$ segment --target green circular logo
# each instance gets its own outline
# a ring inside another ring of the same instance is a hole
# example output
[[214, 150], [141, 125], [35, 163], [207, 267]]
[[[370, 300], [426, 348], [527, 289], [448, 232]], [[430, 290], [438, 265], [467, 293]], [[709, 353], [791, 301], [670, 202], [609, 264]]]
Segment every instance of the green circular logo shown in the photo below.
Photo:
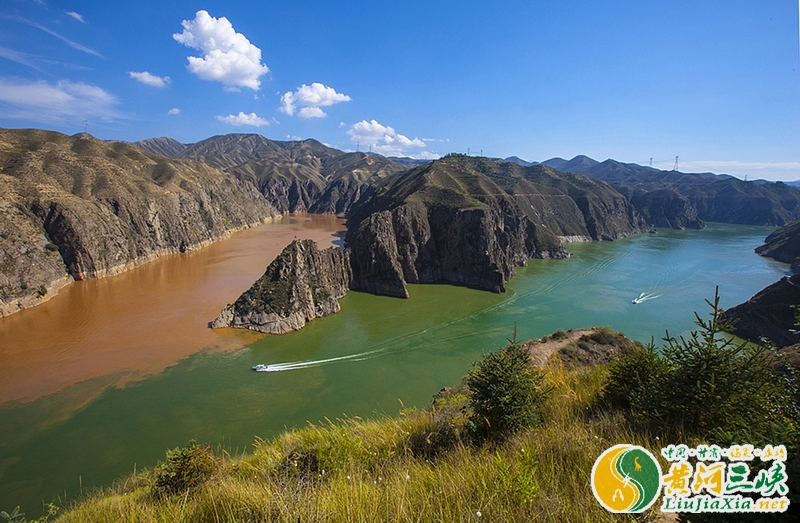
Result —
[[642, 447], [628, 444], [619, 444], [608, 449], [595, 461], [591, 475], [591, 482], [593, 493], [601, 505], [610, 512], [621, 513], [639, 513], [649, 508], [655, 501], [661, 491], [661, 470], [657, 459], [647, 450]]

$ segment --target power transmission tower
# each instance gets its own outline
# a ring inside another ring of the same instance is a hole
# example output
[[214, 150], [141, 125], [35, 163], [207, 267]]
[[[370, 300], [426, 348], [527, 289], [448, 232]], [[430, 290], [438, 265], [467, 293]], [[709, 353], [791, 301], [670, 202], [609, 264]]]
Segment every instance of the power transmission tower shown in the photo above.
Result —
[[650, 158], [649, 167], [652, 167], [653, 162], [653, 158], [652, 157]]
[[679, 163], [679, 156], [676, 156], [675, 159], [674, 168], [673, 166], [673, 171], [678, 171]]
[[84, 134], [88, 134], [88, 120], [83, 120], [82, 122], [83, 130]]

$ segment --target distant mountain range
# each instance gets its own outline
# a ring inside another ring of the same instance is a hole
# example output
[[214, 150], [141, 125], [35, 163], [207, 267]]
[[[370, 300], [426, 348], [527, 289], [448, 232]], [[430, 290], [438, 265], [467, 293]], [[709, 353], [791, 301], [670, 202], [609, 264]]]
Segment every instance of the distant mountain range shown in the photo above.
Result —
[[182, 144], [170, 138], [155, 138], [134, 143], [146, 150], [176, 158], [194, 159], [229, 172], [241, 180], [252, 183], [280, 212], [302, 212], [346, 214], [352, 205], [380, 179], [407, 169], [408, 165], [393, 161], [380, 155], [360, 152], [345, 152], [328, 147], [314, 139], [298, 141], [274, 141], [257, 134], [230, 134], [208, 138], [194, 144]]
[[[313, 139], [285, 142], [269, 140], [258, 134], [231, 134], [213, 137], [191, 145], [180, 143], [170, 138], [158, 138], [141, 141], [136, 144], [152, 152], [201, 161], [234, 174], [237, 178], [254, 183], [266, 198], [281, 211], [329, 212], [347, 214], [359, 199], [372, 192], [381, 179], [411, 168], [432, 162], [407, 158], [387, 158], [377, 154], [347, 153], [328, 147]], [[706, 221], [759, 225], [781, 226], [800, 217], [800, 189], [789, 184], [759, 180], [746, 182], [727, 174], [666, 171], [611, 159], [599, 162], [585, 155], [579, 155], [569, 160], [553, 158], [540, 163], [526, 161], [514, 156], [502, 160], [478, 157], [489, 161], [513, 163], [525, 167], [541, 165], [563, 172], [572, 172], [607, 182], [627, 198], [651, 226], [675, 228], [703, 228]]]
[[677, 171], [665, 171], [630, 163], [624, 163], [610, 159], [600, 162], [583, 155], [570, 159], [554, 158], [541, 163], [558, 170], [578, 173], [607, 182], [628, 196], [640, 212], [647, 218], [649, 223], [659, 226], [702, 227], [703, 221], [779, 226], [786, 224], [800, 217], [800, 189], [790, 186], [800, 182], [789, 184], [759, 180], [746, 182], [727, 174], [701, 173], [685, 173]]

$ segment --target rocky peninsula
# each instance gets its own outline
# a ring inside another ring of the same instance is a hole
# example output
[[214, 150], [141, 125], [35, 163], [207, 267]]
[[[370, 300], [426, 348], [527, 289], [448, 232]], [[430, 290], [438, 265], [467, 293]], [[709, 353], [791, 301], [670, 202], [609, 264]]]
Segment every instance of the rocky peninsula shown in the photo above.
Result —
[[347, 293], [351, 278], [348, 254], [337, 247], [320, 250], [313, 240], [295, 240], [268, 266], [264, 274], [232, 304], [227, 305], [220, 314], [209, 326], [213, 328], [227, 327], [244, 328], [264, 333], [279, 334], [302, 328], [307, 321], [338, 312], [340, 308], [338, 300]]

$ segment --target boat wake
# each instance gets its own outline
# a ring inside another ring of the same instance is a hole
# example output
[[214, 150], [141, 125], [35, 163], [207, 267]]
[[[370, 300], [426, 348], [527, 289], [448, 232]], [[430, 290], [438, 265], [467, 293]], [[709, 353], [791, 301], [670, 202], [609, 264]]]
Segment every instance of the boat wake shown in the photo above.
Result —
[[655, 294], [648, 292], [642, 292], [638, 297], [633, 299], [632, 302], [634, 304], [639, 304], [644, 302], [650, 300], [658, 298], [662, 296], [661, 294]]
[[269, 364], [261, 371], [266, 372], [278, 372], [305, 369], [331, 363], [349, 361], [361, 361], [376, 357], [386, 349], [378, 349], [365, 352], [337, 357], [317, 360], [310, 360], [294, 362]]

